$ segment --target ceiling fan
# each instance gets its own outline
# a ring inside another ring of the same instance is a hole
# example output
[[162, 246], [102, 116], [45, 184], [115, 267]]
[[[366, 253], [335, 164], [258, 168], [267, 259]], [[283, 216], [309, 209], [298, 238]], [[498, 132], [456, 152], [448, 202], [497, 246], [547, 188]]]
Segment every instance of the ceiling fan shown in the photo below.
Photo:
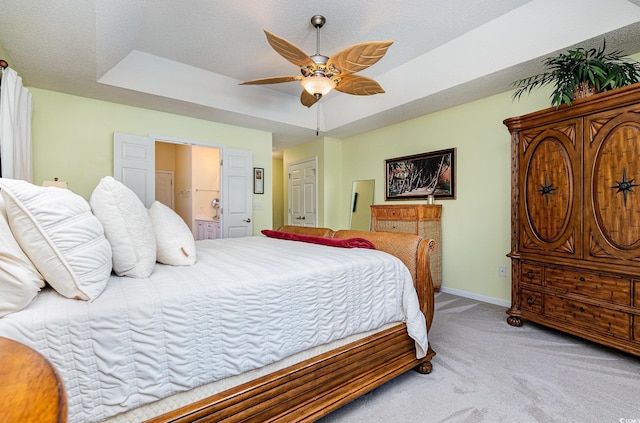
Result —
[[377, 82], [370, 78], [354, 74], [374, 64], [382, 58], [393, 41], [384, 41], [362, 42], [343, 49], [330, 58], [320, 54], [319, 30], [326, 22], [325, 16], [316, 15], [311, 18], [311, 24], [317, 29], [317, 45], [316, 54], [309, 56], [300, 49], [288, 41], [269, 32], [264, 30], [268, 41], [275, 51], [287, 60], [300, 68], [301, 75], [263, 78], [242, 82], [241, 85], [257, 85], [299, 81], [303, 88], [300, 100], [304, 106], [310, 107], [333, 89], [345, 93], [355, 95], [371, 95], [385, 92]]

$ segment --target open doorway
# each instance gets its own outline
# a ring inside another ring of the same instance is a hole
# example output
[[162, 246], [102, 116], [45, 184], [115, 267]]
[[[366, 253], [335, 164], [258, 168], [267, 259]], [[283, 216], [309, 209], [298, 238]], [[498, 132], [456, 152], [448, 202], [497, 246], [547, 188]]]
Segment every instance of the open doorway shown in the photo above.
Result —
[[[141, 200], [146, 207], [150, 207], [156, 198], [154, 173], [156, 169], [155, 157], [156, 141], [175, 145], [172, 156], [167, 158], [171, 166], [187, 169], [183, 173], [188, 184], [181, 184], [176, 174], [173, 190], [176, 192], [174, 210], [183, 212], [183, 218], [196, 237], [201, 237], [199, 216], [210, 226], [201, 229], [215, 235], [215, 230], [210, 230], [215, 215], [216, 203], [211, 195], [215, 191], [219, 192], [218, 235], [224, 238], [249, 236], [253, 234], [252, 210], [253, 206], [252, 184], [253, 180], [251, 151], [204, 144], [193, 141], [155, 135], [143, 136], [114, 132], [114, 178], [129, 187]], [[193, 167], [204, 160], [204, 168], [218, 171], [218, 188], [213, 184], [199, 185], [199, 172], [194, 175]], [[213, 163], [207, 161], [207, 155], [200, 153], [217, 149], [219, 159]], [[177, 208], [179, 198], [178, 193], [190, 201], [182, 202], [187, 211]], [[194, 202], [194, 197], [198, 199], [200, 193], [208, 199]], [[179, 146], [194, 147], [182, 150]], [[209, 206], [212, 214], [206, 214]], [[201, 146], [206, 150], [197, 150]]]
[[163, 184], [156, 183], [156, 198], [175, 211], [191, 229], [196, 239], [221, 238], [220, 218], [220, 149], [213, 147], [179, 144], [167, 142], [155, 141], [155, 164], [156, 180], [163, 179]]

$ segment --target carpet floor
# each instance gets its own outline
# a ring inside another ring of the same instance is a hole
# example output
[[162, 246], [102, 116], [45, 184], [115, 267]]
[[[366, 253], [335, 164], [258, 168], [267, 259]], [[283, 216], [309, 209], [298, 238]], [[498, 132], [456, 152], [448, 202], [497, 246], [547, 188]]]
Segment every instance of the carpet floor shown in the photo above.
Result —
[[523, 327], [517, 328], [506, 324], [505, 308], [445, 293], [437, 293], [434, 322], [428, 338], [437, 355], [433, 360], [433, 373], [425, 375], [409, 371], [322, 419], [320, 423], [435, 422], [497, 423], [507, 422], [640, 423], [640, 358], [525, 321]]

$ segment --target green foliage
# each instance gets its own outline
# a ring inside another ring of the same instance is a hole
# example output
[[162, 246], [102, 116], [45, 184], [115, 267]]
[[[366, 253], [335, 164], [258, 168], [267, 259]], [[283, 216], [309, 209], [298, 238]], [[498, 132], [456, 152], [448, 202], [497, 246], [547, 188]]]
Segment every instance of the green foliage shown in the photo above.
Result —
[[558, 107], [564, 103], [571, 105], [576, 96], [576, 92], [582, 90], [588, 90], [596, 93], [611, 90], [635, 83], [640, 81], [640, 63], [624, 57], [621, 51], [605, 52], [606, 44], [603, 40], [602, 48], [598, 49], [589, 49], [579, 48], [545, 59], [542, 63], [548, 68], [546, 72], [513, 82], [512, 86], [517, 88], [513, 95], [514, 100], [519, 99], [524, 92], [529, 93], [535, 88], [554, 83], [554, 88], [550, 97], [552, 106]]

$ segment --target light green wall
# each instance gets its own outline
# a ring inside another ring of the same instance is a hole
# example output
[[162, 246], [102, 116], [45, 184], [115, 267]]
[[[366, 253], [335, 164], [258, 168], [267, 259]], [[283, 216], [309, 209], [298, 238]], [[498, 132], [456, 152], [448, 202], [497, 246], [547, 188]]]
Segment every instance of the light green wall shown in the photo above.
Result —
[[285, 150], [283, 156], [284, 177], [283, 182], [285, 218], [287, 205], [286, 172], [289, 164], [314, 157], [318, 158], [319, 188], [319, 206], [318, 225], [337, 229], [348, 227], [352, 180], [375, 179], [376, 185], [374, 203], [384, 203], [384, 168], [386, 159], [456, 147], [456, 200], [437, 200], [443, 207], [442, 225], [443, 229], [443, 287], [451, 292], [465, 293], [489, 301], [507, 303], [510, 299], [510, 278], [498, 277], [498, 265], [505, 265], [510, 270], [510, 263], [506, 255], [510, 250], [510, 189], [511, 144], [509, 132], [502, 123], [504, 119], [549, 107], [549, 90], [542, 88], [516, 102], [511, 101], [511, 91], [342, 140], [323, 138]]
[[[350, 198], [351, 182], [357, 179], [376, 179], [375, 203], [384, 203], [384, 160], [392, 158], [456, 147], [456, 200], [436, 200], [443, 208], [442, 224], [443, 228], [443, 287], [453, 290], [464, 291], [489, 300], [509, 301], [510, 297], [510, 278], [498, 277], [498, 265], [505, 265], [510, 269], [510, 263], [506, 255], [510, 250], [510, 135], [502, 122], [505, 118], [548, 107], [548, 92], [542, 90], [516, 103], [511, 101], [511, 93], [505, 93], [424, 116], [378, 130], [345, 139], [342, 146], [342, 198]], [[348, 224], [349, 212], [348, 207], [342, 207], [340, 219], [342, 226]]]
[[[443, 207], [443, 286], [453, 292], [460, 291], [485, 299], [508, 303], [511, 295], [511, 279], [497, 276], [499, 265], [506, 265], [510, 270], [510, 263], [506, 255], [510, 250], [510, 149], [511, 145], [510, 134], [502, 123], [504, 119], [550, 107], [551, 88], [542, 87], [514, 102], [511, 98], [511, 91], [342, 140], [341, 156], [342, 169], [340, 219], [336, 227], [347, 227], [349, 220], [349, 202], [353, 179], [376, 179], [375, 203], [384, 203], [384, 159], [455, 147], [457, 151], [456, 170], [456, 199], [438, 201]], [[639, 53], [629, 56], [635, 60], [640, 60]], [[330, 156], [323, 159], [331, 162]]]
[[323, 189], [324, 197], [323, 207], [325, 226], [337, 229], [348, 228], [348, 225], [341, 224], [340, 216], [343, 208], [348, 209], [350, 202], [350, 194], [346, 199], [341, 195], [343, 159], [342, 158], [342, 141], [334, 138], [324, 137], [324, 155], [323, 159], [324, 167], [324, 191]]
[[[185, 139], [238, 149], [252, 150], [253, 154], [253, 166], [264, 168], [267, 175], [271, 174], [272, 137], [271, 133], [170, 114], [28, 87], [34, 97], [34, 106], [32, 130], [33, 134], [33, 149], [34, 183], [39, 184], [43, 181], [57, 177], [68, 182], [71, 190], [87, 198], [104, 175], [113, 175], [113, 132], [120, 132], [145, 136], [152, 134]], [[254, 195], [254, 200], [263, 204], [262, 210], [253, 210], [254, 233], [259, 234], [260, 230], [272, 228], [272, 184], [265, 184], [265, 195]]]

